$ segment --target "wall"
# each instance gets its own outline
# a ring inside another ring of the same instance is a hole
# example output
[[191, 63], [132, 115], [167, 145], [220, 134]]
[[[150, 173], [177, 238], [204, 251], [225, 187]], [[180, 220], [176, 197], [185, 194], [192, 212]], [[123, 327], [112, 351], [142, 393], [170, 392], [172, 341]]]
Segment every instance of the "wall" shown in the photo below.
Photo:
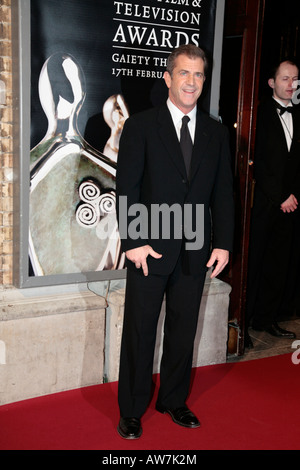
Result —
[[1, 158], [0, 163], [0, 181], [1, 187], [0, 210], [0, 225], [1, 229], [0, 236], [1, 263], [0, 268], [0, 281], [3, 287], [12, 285], [12, 275], [13, 231], [12, 227], [13, 221], [13, 215], [12, 211], [13, 203], [13, 150], [12, 129], [13, 125], [12, 118], [12, 68], [11, 45], [11, 0], [1, 0], [0, 13], [0, 78], [1, 82], [0, 121], [0, 154]]

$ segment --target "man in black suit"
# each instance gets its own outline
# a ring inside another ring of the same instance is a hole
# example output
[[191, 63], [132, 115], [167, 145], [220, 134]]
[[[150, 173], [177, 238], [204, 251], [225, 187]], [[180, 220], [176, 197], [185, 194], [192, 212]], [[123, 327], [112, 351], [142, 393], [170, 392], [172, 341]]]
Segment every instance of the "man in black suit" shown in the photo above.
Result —
[[[217, 276], [227, 264], [233, 240], [233, 204], [231, 159], [226, 128], [197, 109], [197, 101], [202, 92], [207, 65], [206, 55], [199, 47], [187, 45], [175, 49], [170, 56], [164, 78], [169, 91], [169, 97], [166, 104], [132, 116], [125, 122], [119, 149], [117, 175], [117, 192], [119, 227], [123, 247], [127, 260], [127, 273], [126, 294], [119, 377], [119, 404], [121, 417], [118, 427], [119, 434], [126, 439], [139, 438], [142, 432], [141, 418], [149, 403], [152, 385], [152, 373], [157, 324], [164, 295], [166, 295], [166, 314], [164, 328], [163, 352], [160, 368], [160, 386], [156, 407], [159, 412], [169, 414], [175, 423], [190, 428], [197, 428], [200, 424], [197, 418], [186, 405], [190, 382], [194, 341], [202, 292], [207, 269], [214, 265], [212, 277]], [[181, 151], [181, 129], [183, 116], [189, 116], [187, 139], [192, 139], [192, 148], [189, 162], [184, 161], [185, 147]], [[154, 214], [157, 209], [161, 210], [161, 225]], [[211, 224], [213, 228], [213, 238], [211, 238]]]
[[[273, 91], [273, 96], [260, 106], [257, 124], [255, 158], [254, 162], [255, 168], [254, 176], [256, 182], [251, 225], [249, 256], [249, 270], [247, 292], [247, 323], [252, 325], [253, 329], [267, 332], [279, 338], [295, 338], [295, 333], [282, 329], [278, 324], [277, 319], [284, 302], [284, 293], [292, 259], [295, 254], [292, 249], [295, 237], [300, 235], [296, 228], [299, 223], [300, 182], [300, 122], [299, 107], [293, 105], [292, 99], [295, 92], [295, 86], [298, 82], [298, 66], [292, 61], [283, 61], [274, 69], [268, 82]], [[246, 347], [254, 347], [246, 330], [245, 341]]]

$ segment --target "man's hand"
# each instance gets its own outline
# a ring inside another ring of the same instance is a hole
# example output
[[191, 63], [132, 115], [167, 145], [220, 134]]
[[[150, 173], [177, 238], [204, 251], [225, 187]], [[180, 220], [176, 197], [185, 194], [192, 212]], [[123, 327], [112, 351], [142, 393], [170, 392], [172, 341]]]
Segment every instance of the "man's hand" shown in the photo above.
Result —
[[228, 263], [229, 259], [229, 251], [221, 249], [214, 249], [211, 254], [211, 256], [206, 266], [209, 268], [214, 265], [215, 261], [217, 263], [211, 275], [211, 279], [217, 276], [225, 267]]
[[284, 213], [288, 213], [293, 212], [297, 209], [298, 205], [298, 202], [296, 198], [293, 194], [291, 194], [288, 199], [281, 204], [281, 209]]
[[147, 245], [140, 247], [126, 251], [126, 256], [130, 261], [134, 263], [137, 269], [138, 269], [142, 268], [143, 270], [144, 275], [146, 276], [148, 275], [148, 271], [147, 258], [149, 255], [156, 259], [158, 259], [162, 257], [162, 255], [154, 251], [150, 245]]

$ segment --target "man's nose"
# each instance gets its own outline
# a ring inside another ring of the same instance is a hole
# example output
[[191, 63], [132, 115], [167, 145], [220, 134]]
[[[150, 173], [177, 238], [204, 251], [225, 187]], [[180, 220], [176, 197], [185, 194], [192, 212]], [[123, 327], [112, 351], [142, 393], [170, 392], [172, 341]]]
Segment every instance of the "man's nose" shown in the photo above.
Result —
[[195, 78], [193, 74], [188, 74], [187, 81], [188, 84], [193, 85], [195, 81]]

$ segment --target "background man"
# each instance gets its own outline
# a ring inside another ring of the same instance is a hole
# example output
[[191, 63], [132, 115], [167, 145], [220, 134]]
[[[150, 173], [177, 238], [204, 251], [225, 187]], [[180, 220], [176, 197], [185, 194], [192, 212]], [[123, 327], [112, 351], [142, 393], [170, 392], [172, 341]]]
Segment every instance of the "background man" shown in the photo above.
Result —
[[[274, 70], [268, 82], [273, 91], [273, 96], [261, 105], [258, 116], [256, 140], [255, 165], [255, 177], [256, 183], [252, 217], [249, 257], [249, 271], [247, 293], [247, 322], [252, 324], [253, 329], [267, 332], [274, 336], [284, 338], [295, 338], [294, 333], [281, 329], [276, 321], [284, 301], [284, 293], [293, 255], [292, 248], [297, 235], [299, 244], [299, 234], [296, 228], [299, 223], [300, 182], [300, 122], [299, 109], [293, 106], [292, 99], [298, 78], [298, 66], [292, 61], [283, 61]], [[245, 345], [249, 347], [253, 346], [250, 338], [247, 334]]]

